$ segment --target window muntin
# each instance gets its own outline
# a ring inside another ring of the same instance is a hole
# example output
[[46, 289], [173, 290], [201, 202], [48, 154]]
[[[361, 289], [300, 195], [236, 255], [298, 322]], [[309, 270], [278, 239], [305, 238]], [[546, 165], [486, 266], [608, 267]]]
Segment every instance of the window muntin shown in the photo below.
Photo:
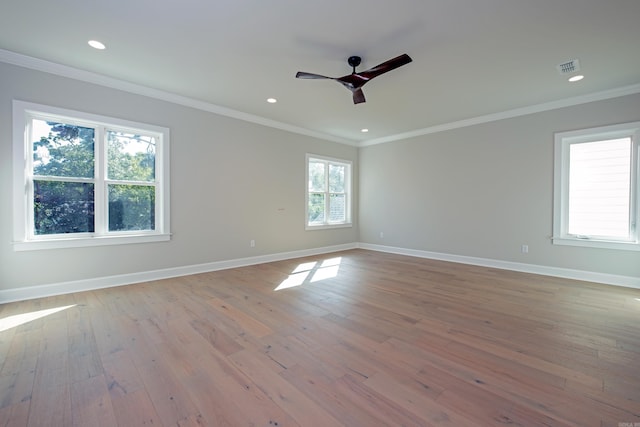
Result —
[[351, 162], [317, 156], [307, 155], [307, 190], [306, 221], [307, 229], [327, 228], [351, 225]]
[[168, 157], [169, 129], [19, 101], [14, 101], [14, 223], [14, 249], [22, 250], [169, 240], [169, 161]]
[[581, 246], [621, 249], [640, 250], [640, 245], [637, 227], [638, 219], [638, 137], [640, 133], [640, 122], [556, 134], [555, 143], [554, 214], [554, 243]]

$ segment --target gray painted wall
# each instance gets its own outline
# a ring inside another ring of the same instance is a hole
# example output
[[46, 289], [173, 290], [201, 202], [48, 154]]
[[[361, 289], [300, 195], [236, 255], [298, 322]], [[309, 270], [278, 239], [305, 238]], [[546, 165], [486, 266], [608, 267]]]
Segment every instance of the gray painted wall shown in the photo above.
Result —
[[[553, 186], [553, 132], [639, 120], [640, 98], [638, 94], [504, 120], [359, 149], [345, 145], [265, 127], [142, 96], [6, 64], [0, 62], [0, 290], [29, 288], [34, 286], [137, 273], [359, 242], [431, 252], [629, 276], [640, 277], [640, 253], [551, 245]], [[172, 241], [161, 243], [57, 250], [14, 252], [12, 248], [12, 160], [11, 100], [28, 101], [169, 127], [171, 131], [171, 199]], [[354, 228], [317, 231], [304, 231], [304, 159], [307, 152], [354, 161]], [[529, 254], [519, 252], [522, 244], [529, 245]], [[249, 248], [249, 240], [256, 239], [257, 247]]]
[[[6, 64], [0, 62], [0, 290], [12, 289], [149, 271], [357, 242], [357, 227], [320, 231], [304, 231], [305, 153], [309, 152], [354, 161], [355, 188], [357, 188], [357, 148], [261, 126], [146, 97]], [[12, 99], [38, 103], [168, 127], [171, 132], [171, 227], [173, 235], [171, 242], [72, 249], [15, 252], [12, 247], [12, 128]], [[357, 194], [354, 201], [354, 219], [357, 213]], [[251, 239], [256, 241], [255, 249], [248, 246]]]
[[[359, 153], [360, 175], [360, 242], [365, 243], [440, 253], [636, 277], [640, 277], [640, 252], [552, 245], [553, 163], [554, 132], [578, 129], [639, 120], [640, 116], [640, 94], [628, 96], [447, 131], [397, 142], [361, 148]], [[522, 244], [529, 245], [529, 254], [521, 254]]]

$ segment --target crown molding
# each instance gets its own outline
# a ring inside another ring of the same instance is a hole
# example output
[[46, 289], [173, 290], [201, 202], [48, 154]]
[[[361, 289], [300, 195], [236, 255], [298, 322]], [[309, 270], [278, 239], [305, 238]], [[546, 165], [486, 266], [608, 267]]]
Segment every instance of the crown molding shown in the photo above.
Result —
[[622, 87], [564, 99], [500, 112], [424, 128], [379, 138], [362, 141], [357, 146], [362, 147], [398, 141], [420, 136], [481, 124], [538, 113], [568, 107], [640, 93], [640, 83]]
[[293, 133], [353, 146], [357, 146], [357, 142], [304, 128], [231, 109], [214, 104], [137, 84], [95, 73], [21, 54], [6, 50], [0, 49], [0, 61], [5, 63], [98, 85], [160, 100], [252, 123]]

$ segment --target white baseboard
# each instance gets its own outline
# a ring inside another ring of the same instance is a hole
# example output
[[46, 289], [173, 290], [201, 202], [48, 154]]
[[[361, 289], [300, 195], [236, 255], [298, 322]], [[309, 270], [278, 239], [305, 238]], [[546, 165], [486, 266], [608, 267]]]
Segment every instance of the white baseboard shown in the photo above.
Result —
[[544, 275], [605, 284], [640, 289], [640, 277], [626, 276], [578, 270], [547, 266], [490, 259], [457, 255], [410, 249], [379, 245], [364, 243], [359, 243], [358, 247], [364, 249], [410, 256], [431, 259], [495, 268]]
[[94, 278], [89, 279], [9, 289], [0, 290], [0, 303], [5, 303], [71, 293], [126, 285], [214, 271], [234, 268], [271, 262], [354, 249], [358, 247], [357, 243], [345, 244], [265, 255], [186, 266], [143, 272]]
[[625, 287], [640, 289], [640, 278], [586, 271], [514, 262], [426, 251], [364, 243], [345, 244], [251, 257], [143, 272], [94, 278], [82, 280], [0, 290], [0, 303], [4, 303], [99, 289], [208, 272], [240, 267], [341, 251], [358, 248], [381, 252], [481, 266], [592, 282]]

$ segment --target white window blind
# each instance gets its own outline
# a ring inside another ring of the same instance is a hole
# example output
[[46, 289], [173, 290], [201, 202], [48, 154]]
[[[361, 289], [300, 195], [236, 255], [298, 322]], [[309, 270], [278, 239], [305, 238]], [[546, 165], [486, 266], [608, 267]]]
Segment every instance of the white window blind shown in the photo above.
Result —
[[640, 198], [638, 141], [640, 136], [640, 122], [622, 124], [555, 134], [553, 243], [555, 244], [629, 250], [640, 250], [640, 241], [637, 228], [639, 212], [638, 202]]
[[569, 186], [569, 216], [568, 233], [579, 237], [586, 236], [625, 240], [630, 240], [631, 148], [631, 137], [574, 144], [570, 145]]

